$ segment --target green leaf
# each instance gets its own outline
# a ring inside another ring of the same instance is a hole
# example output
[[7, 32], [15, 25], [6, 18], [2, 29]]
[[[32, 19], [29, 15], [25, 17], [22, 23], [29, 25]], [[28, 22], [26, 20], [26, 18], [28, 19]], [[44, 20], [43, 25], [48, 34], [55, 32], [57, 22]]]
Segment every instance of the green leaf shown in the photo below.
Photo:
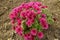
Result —
[[25, 21], [24, 20], [23, 25], [24, 31], [27, 27]]
[[48, 17], [47, 20], [49, 24], [53, 24], [54, 20], [50, 17]]
[[28, 30], [27, 29], [26, 21], [23, 22], [24, 33], [26, 33], [30, 31]]
[[42, 13], [46, 14], [48, 18], [49, 17], [52, 17], [52, 14], [47, 10], [49, 9], [42, 9]]
[[48, 10], [46, 9], [42, 9], [42, 13], [48, 14], [46, 13], [48, 13]]
[[35, 40], [39, 40], [37, 36], [36, 35]]
[[35, 21], [33, 25], [32, 26], [32, 27], [37, 29], [38, 31], [42, 31], [42, 28], [40, 24], [36, 18]]
[[44, 9], [43, 8], [42, 13], [45, 13], [47, 16], [47, 20], [49, 24], [53, 24], [53, 22], [54, 22], [52, 18], [52, 14], [46, 9]]

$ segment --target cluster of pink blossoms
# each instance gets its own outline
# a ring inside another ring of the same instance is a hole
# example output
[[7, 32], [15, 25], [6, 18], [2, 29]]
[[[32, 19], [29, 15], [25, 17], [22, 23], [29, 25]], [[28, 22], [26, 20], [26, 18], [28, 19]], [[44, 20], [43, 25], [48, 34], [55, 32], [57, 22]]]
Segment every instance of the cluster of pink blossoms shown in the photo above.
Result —
[[[35, 38], [37, 35], [38, 39], [39, 39], [43, 38], [44, 34], [43, 36], [43, 32], [37, 30], [39, 29], [32, 27], [32, 24], [34, 24], [36, 17], [38, 20], [38, 24], [40, 24], [43, 30], [44, 29], [48, 29], [48, 23], [46, 19], [47, 15], [46, 17], [46, 14], [42, 13], [42, 9], [44, 9], [48, 7], [44, 5], [40, 2], [29, 2], [27, 3], [23, 3], [19, 6], [15, 8], [11, 11], [9, 16], [10, 16], [12, 26], [15, 26], [13, 28], [16, 32], [16, 33], [24, 38], [24, 40], [34, 40], [34, 36]], [[24, 29], [23, 24], [24, 21], [26, 25], [26, 28], [29, 28], [27, 29]], [[28, 31], [30, 32], [25, 33], [27, 30], [30, 30]], [[38, 17], [36, 16], [41, 15]], [[24, 30], [25, 30], [26, 30], [25, 32]], [[36, 25], [36, 24], [35, 23], [35, 25]], [[37, 27], [38, 27], [38, 26], [37, 25]]]

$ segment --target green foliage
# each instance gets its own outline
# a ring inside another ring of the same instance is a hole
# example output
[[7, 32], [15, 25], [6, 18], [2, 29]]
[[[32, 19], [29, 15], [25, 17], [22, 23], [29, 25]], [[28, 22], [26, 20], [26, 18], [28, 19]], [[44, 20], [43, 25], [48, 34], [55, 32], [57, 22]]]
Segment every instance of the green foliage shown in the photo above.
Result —
[[32, 24], [33, 29], [34, 28], [37, 28], [37, 30], [42, 31], [42, 28], [40, 24], [36, 18], [34, 24]]
[[35, 40], [39, 40], [37, 36], [36, 35]]
[[24, 33], [28, 33], [30, 31], [26, 24], [26, 21], [23, 22]]
[[53, 24], [54, 20], [53, 21], [52, 14], [46, 9], [42, 9], [42, 13], [43, 13], [47, 15], [47, 20], [49, 24]]
[[46, 13], [48, 13], [48, 10], [46, 9], [42, 9], [42, 13], [48, 14]]
[[27, 27], [25, 21], [21, 24], [23, 24], [24, 31]]
[[49, 24], [53, 24], [54, 20], [53, 21], [52, 17], [49, 16], [48, 15], [47, 20]]

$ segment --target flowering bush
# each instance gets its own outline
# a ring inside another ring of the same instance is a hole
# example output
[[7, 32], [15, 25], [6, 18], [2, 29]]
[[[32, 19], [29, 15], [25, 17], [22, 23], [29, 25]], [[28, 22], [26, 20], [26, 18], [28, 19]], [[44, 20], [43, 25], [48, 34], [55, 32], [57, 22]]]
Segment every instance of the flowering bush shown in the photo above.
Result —
[[43, 5], [42, 2], [29, 2], [27, 3], [23, 3], [19, 6], [15, 8], [11, 11], [9, 16], [11, 20], [11, 25], [12, 23], [13, 28], [17, 34], [24, 38], [24, 40], [38, 40], [43, 38], [44, 36], [43, 31], [42, 33], [43, 29], [47, 30], [49, 26], [49, 23], [50, 25], [53, 21], [52, 16], [48, 13], [50, 12], [46, 12], [49, 10], [47, 10], [47, 6]]

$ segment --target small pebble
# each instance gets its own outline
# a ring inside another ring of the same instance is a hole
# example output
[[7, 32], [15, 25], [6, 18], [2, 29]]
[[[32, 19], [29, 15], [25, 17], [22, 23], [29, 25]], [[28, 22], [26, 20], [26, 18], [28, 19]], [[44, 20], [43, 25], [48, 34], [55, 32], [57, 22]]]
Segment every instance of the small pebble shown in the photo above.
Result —
[[60, 40], [58, 39], [53, 39], [56, 40]]
[[9, 38], [7, 39], [9, 40], [13, 40], [15, 39]]
[[45, 0], [41, 0], [43, 1]]
[[11, 38], [8, 38], [8, 40], [11, 40]]

